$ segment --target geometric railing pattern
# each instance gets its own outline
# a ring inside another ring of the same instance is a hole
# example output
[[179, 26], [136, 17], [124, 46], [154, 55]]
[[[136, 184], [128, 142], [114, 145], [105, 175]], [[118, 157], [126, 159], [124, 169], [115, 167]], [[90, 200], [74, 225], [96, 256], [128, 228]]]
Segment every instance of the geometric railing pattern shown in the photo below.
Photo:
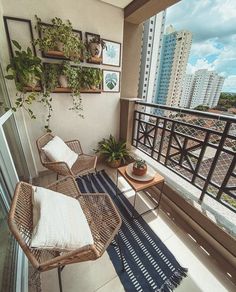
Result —
[[175, 108], [162, 105], [153, 104], [149, 104], [142, 102], [136, 102], [138, 106], [134, 113], [134, 119], [132, 145], [173, 171], [200, 189], [202, 193], [198, 200], [201, 202], [205, 195], [209, 195], [233, 211], [236, 211], [236, 118], [191, 110]]

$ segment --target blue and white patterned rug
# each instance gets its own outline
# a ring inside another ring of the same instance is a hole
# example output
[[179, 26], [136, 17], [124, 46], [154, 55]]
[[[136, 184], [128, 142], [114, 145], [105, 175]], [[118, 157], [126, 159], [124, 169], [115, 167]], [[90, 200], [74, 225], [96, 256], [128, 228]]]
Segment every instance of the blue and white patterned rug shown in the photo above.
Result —
[[[142, 217], [132, 220], [131, 215], [132, 206], [123, 194], [116, 196], [116, 186], [109, 176], [103, 170], [95, 174], [89, 175], [92, 181], [92, 185], [87, 175], [77, 179], [78, 184], [81, 192], [105, 192], [109, 194], [119, 210], [122, 218], [123, 223], [119, 233], [121, 248], [124, 256], [125, 272], [122, 272], [122, 268], [118, 246], [110, 245], [107, 251], [123, 285], [126, 291], [142, 291], [146, 292], [151, 291], [162, 291], [166, 292], [173, 291], [180, 283], [187, 273], [187, 269], [180, 266], [179, 264], [173, 255], [159, 238], [152, 230], [144, 220]], [[123, 203], [127, 206], [128, 210], [124, 209]], [[135, 218], [138, 214], [138, 213], [135, 214]]]

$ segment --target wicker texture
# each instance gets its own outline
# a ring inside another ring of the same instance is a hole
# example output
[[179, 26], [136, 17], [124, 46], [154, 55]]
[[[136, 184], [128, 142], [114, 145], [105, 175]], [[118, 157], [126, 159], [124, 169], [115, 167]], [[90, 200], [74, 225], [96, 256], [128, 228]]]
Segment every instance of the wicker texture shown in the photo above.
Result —
[[61, 175], [65, 176], [70, 175], [74, 177], [78, 177], [79, 175], [83, 175], [83, 174], [95, 171], [97, 162], [97, 157], [95, 156], [84, 154], [80, 143], [78, 140], [73, 140], [65, 142], [69, 148], [79, 155], [78, 158], [70, 170], [69, 166], [64, 162], [58, 162], [60, 161], [54, 162], [52, 161], [47, 157], [42, 149], [49, 141], [53, 139], [54, 135], [50, 133], [46, 133], [46, 134], [37, 139], [36, 143], [38, 150], [41, 162], [44, 167], [49, 169]]
[[11, 231], [26, 255], [33, 266], [40, 271], [45, 271], [65, 265], [91, 260], [95, 260], [101, 256], [114, 238], [118, 232], [122, 222], [119, 214], [109, 196], [105, 193], [81, 194], [73, 177], [67, 176], [62, 179], [57, 181], [49, 186], [47, 188], [78, 199], [89, 224], [94, 241], [94, 245], [88, 245], [73, 251], [60, 253], [60, 252], [51, 250], [33, 249], [30, 247], [30, 243], [33, 229], [32, 198], [33, 190], [31, 185], [24, 182], [19, 182], [16, 187], [10, 210], [8, 223]]

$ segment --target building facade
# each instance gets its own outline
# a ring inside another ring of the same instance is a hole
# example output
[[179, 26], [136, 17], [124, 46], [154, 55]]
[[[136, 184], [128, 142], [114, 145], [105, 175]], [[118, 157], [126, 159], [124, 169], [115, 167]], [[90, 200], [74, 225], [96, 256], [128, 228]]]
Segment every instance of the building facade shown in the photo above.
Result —
[[192, 33], [184, 30], [176, 31], [173, 26], [169, 26], [166, 30], [163, 40], [160, 61], [160, 67], [157, 82], [154, 101], [155, 103], [164, 104], [170, 106], [180, 106], [182, 90], [182, 85], [183, 79], [185, 75], [187, 64], [192, 42]]
[[181, 98], [180, 107], [189, 108], [194, 108], [200, 105], [207, 106], [211, 108], [215, 107], [218, 103], [220, 95], [224, 82], [224, 77], [220, 76], [216, 71], [209, 71], [206, 69], [199, 69], [193, 74], [185, 74], [184, 81], [182, 85], [182, 91]]
[[140, 73], [139, 82], [138, 97], [143, 99], [148, 102], [154, 102], [153, 98], [154, 98], [155, 87], [160, 65], [160, 56], [163, 39], [165, 24], [166, 12], [162, 11], [145, 22], [143, 28], [142, 51], [141, 56]]

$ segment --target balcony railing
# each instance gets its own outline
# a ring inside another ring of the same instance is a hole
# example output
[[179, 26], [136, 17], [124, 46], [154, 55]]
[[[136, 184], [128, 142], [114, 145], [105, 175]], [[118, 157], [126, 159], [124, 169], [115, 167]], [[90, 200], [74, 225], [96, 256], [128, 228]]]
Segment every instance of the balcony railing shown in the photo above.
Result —
[[173, 171], [201, 190], [201, 194], [198, 202], [202, 201], [205, 195], [210, 196], [234, 212], [236, 211], [236, 118], [191, 110], [175, 108], [162, 105], [143, 103], [145, 102], [135, 102], [138, 106], [134, 113], [134, 119], [132, 145]]

